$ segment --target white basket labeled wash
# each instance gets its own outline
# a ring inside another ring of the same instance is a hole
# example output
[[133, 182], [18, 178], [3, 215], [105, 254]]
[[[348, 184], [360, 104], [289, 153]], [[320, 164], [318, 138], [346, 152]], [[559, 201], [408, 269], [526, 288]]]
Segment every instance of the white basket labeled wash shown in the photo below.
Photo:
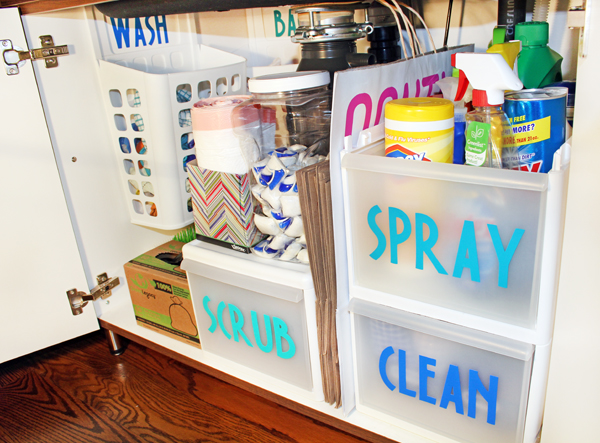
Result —
[[165, 230], [181, 228], [193, 222], [192, 204], [186, 164], [195, 159], [195, 153], [190, 110], [195, 102], [204, 98], [245, 93], [246, 75], [246, 60], [242, 57], [206, 46], [191, 44], [141, 50], [110, 57], [110, 61], [100, 60], [100, 77], [112, 140], [119, 164], [119, 171], [132, 223]]

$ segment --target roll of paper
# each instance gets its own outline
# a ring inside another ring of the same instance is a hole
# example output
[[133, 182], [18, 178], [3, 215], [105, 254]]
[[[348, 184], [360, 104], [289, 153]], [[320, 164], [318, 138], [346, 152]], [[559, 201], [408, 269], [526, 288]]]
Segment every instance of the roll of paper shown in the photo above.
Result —
[[208, 169], [214, 171], [236, 174], [243, 174], [248, 172], [251, 164], [255, 157], [255, 143], [253, 139], [245, 135], [251, 132], [253, 127], [259, 127], [258, 115], [254, 116], [252, 112], [239, 112], [234, 116], [234, 109], [239, 105], [250, 98], [249, 96], [231, 96], [206, 99], [195, 103], [191, 112], [193, 133], [196, 150], [197, 163], [200, 168]]

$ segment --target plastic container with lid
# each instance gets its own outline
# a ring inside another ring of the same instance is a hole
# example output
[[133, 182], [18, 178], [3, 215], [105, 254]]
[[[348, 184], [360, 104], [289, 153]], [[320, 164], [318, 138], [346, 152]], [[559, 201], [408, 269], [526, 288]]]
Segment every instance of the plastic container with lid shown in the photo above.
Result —
[[254, 141], [255, 148], [251, 152], [245, 151], [244, 155], [252, 157], [246, 160], [251, 166], [255, 183], [252, 187], [252, 193], [262, 210], [253, 217], [259, 230], [269, 237], [251, 249], [259, 257], [309, 263], [295, 172], [304, 167], [324, 160], [329, 151], [329, 138], [331, 111], [331, 93], [329, 89], [329, 73], [325, 71], [303, 71], [298, 72], [273, 74], [250, 79], [248, 85], [252, 98], [239, 105], [234, 114], [239, 135]]
[[299, 144], [309, 147], [318, 141], [323, 140], [319, 154], [327, 155], [331, 112], [331, 92], [328, 88], [330, 80], [328, 71], [304, 71], [273, 74], [251, 78], [248, 82], [248, 88], [252, 96], [251, 100], [245, 104], [254, 107], [259, 115], [260, 129], [260, 139], [256, 139], [257, 145], [260, 149], [260, 158], [265, 157], [273, 148], [288, 147]]
[[418, 161], [452, 163], [453, 148], [454, 106], [452, 101], [446, 99], [431, 97], [419, 97], [393, 100], [387, 103], [385, 107], [385, 156]]

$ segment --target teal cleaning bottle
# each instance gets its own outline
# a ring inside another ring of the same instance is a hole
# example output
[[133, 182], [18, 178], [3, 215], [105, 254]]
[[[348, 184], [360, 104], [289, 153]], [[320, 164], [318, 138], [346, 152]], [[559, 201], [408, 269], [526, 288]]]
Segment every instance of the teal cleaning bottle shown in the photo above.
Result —
[[532, 22], [518, 23], [515, 28], [515, 38], [522, 42], [522, 48], [517, 59], [518, 73], [519, 78], [524, 85], [525, 89], [532, 89], [545, 87], [553, 83], [562, 81], [562, 76], [561, 65], [563, 57], [548, 47], [549, 35], [549, 26], [547, 22]]

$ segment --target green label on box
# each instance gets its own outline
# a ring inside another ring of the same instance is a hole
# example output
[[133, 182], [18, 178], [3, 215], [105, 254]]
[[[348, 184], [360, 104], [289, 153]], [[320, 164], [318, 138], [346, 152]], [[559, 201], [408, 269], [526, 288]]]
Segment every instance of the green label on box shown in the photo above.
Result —
[[144, 319], [163, 326], [170, 327], [171, 321], [170, 317], [167, 315], [161, 314], [157, 312], [147, 308], [138, 305], [134, 305], [134, 310], [136, 317], [140, 317]]
[[192, 315], [181, 305], [181, 301], [175, 299], [169, 308], [169, 315], [165, 315], [144, 307], [137, 305], [133, 305], [135, 314], [138, 321], [145, 323], [185, 338], [194, 337], [198, 337], [198, 331], [192, 319]]
[[178, 287], [174, 285], [172, 287], [174, 296], [175, 295], [186, 299], [191, 299], [190, 291], [186, 289]]

